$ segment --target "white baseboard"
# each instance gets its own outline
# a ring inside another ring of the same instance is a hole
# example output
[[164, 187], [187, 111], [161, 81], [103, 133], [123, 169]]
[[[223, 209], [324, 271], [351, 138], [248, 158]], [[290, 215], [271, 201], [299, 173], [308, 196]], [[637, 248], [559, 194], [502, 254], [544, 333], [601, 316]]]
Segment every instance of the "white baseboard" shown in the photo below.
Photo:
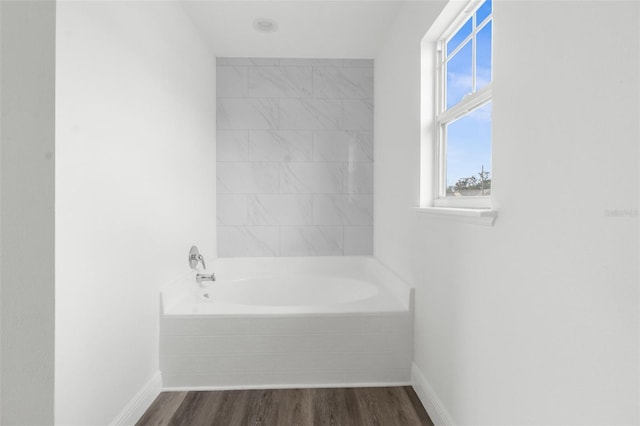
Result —
[[412, 385], [420, 400], [424, 406], [435, 426], [454, 426], [455, 424], [450, 414], [423, 374], [414, 362], [412, 364]]
[[350, 382], [346, 383], [331, 383], [309, 384], [279, 384], [267, 385], [263, 384], [251, 385], [236, 385], [214, 386], [172, 386], [164, 387], [162, 391], [172, 392], [195, 391], [216, 391], [239, 390], [295, 389], [330, 388], [346, 388], [369, 387], [383, 387], [410, 386], [412, 383], [404, 382], [363, 382], [353, 383]]
[[161, 372], [157, 371], [154, 375], [140, 390], [129, 402], [110, 424], [113, 425], [134, 425], [138, 421], [160, 393], [162, 390], [162, 381]]

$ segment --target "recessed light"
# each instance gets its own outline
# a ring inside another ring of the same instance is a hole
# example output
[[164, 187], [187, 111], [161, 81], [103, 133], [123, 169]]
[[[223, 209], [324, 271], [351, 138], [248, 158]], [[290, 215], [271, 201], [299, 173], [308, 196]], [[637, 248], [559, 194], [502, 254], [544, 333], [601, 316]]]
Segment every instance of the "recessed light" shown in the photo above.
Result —
[[266, 18], [257, 18], [253, 23], [254, 29], [260, 32], [267, 33], [271, 33], [277, 31], [278, 25], [276, 21], [272, 19]]

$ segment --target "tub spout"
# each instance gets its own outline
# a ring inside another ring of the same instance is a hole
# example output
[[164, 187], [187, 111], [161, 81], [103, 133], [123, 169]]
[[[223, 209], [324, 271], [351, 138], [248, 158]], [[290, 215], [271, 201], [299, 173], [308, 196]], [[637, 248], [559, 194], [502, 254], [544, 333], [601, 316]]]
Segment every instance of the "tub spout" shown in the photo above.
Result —
[[215, 275], [214, 273], [208, 274], [203, 274], [197, 273], [196, 276], [196, 281], [198, 284], [202, 284], [203, 281], [210, 281], [212, 282], [216, 280]]

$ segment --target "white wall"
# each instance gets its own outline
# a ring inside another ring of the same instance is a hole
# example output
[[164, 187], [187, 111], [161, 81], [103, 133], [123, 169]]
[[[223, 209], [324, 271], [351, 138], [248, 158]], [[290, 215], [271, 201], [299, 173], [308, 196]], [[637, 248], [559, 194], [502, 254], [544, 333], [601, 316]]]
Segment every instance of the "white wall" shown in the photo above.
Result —
[[1, 296], [1, 365], [2, 424], [51, 424], [53, 419], [54, 327], [54, 225], [53, 221], [54, 199], [54, 80], [55, 6], [52, 1], [1, 1], [2, 15], [0, 25], [1, 55], [0, 86], [2, 95], [0, 104], [1, 152], [0, 174], [1, 212]]
[[436, 5], [410, 1], [402, 10], [376, 60], [375, 255], [416, 285], [415, 361], [455, 422], [461, 424], [625, 424], [638, 423], [638, 216], [632, 212], [638, 208], [639, 72], [639, 5], [634, 2], [601, 2], [499, 2], [495, 3], [494, 170], [494, 199], [500, 215], [493, 229], [414, 215], [408, 208], [418, 203], [419, 147], [420, 39], [432, 22]]
[[59, 2], [57, 6], [56, 119], [56, 352], [55, 419], [57, 424], [104, 424], [111, 421], [158, 370], [158, 288], [188, 272], [187, 255], [190, 246], [195, 243], [208, 258], [215, 257], [215, 61], [176, 2]]
[[375, 138], [374, 181], [375, 185], [374, 198], [374, 251], [377, 257], [384, 261], [406, 280], [411, 280], [411, 258], [412, 248], [410, 244], [414, 230], [412, 225], [415, 214], [410, 208], [419, 205], [420, 123], [420, 72], [421, 66], [420, 41], [440, 12], [446, 2], [409, 1], [400, 12], [375, 60], [375, 95], [374, 130]]
[[[2, 203], [2, 185], [0, 184], [0, 330], [2, 330], [2, 297], [1, 299], [2, 291], [2, 242], [2, 218], [1, 220], [2, 211], [1, 207]], [[2, 55], [1, 51], [2, 39], [2, 33], [0, 30], [0, 95], [1, 97], [2, 85], [1, 83], [2, 79]], [[0, 379], [0, 422], [2, 418], [2, 389], [1, 376]], [[0, 143], [2, 139], [2, 103], [0, 100]], [[0, 374], [2, 370], [2, 342], [0, 337]], [[2, 150], [0, 146], [0, 182], [1, 182], [2, 167], [1, 162], [1, 156]], [[0, 22], [2, 22], [2, 7], [0, 7]]]

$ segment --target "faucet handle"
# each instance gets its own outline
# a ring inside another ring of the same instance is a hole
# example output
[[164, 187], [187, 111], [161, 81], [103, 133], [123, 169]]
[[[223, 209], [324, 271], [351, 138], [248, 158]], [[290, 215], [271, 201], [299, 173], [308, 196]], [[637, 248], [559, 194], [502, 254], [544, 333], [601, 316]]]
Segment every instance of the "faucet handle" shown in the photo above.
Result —
[[192, 246], [189, 252], [188, 261], [189, 261], [189, 265], [191, 269], [196, 269], [197, 266], [199, 262], [201, 262], [203, 266], [204, 270], [206, 267], [205, 261], [203, 255], [199, 253], [197, 246]]
[[204, 257], [202, 254], [198, 254], [197, 259], [198, 257], [198, 262], [199, 260], [202, 264], [203, 266], [203, 270], [204, 268], [206, 271], [206, 266], [205, 262]]

